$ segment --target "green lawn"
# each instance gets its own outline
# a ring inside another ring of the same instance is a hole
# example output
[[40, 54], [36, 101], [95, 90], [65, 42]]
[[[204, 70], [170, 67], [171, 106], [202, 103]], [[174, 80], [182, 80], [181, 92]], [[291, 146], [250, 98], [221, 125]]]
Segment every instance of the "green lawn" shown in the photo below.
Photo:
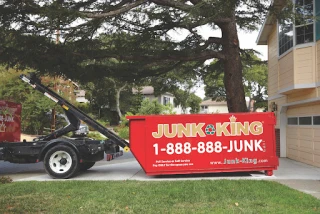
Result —
[[4, 184], [0, 184], [0, 213], [137, 213], [141, 214], [158, 213], [254, 213], [320, 213], [320, 201], [311, 196], [289, 188], [275, 182], [266, 181], [238, 180], [210, 180], [188, 181], [173, 181], [169, 182], [161, 181], [142, 182], [138, 181], [68, 181], [36, 182], [17, 182]]

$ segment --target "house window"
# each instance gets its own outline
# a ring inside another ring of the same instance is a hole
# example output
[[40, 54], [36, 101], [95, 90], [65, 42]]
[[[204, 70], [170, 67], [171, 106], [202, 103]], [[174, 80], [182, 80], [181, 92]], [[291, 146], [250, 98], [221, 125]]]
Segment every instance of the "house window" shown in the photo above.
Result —
[[296, 12], [298, 16], [298, 17], [295, 22], [296, 40], [296, 44], [302, 44], [312, 42], [314, 41], [314, 30], [313, 24], [314, 20], [313, 15], [313, 0], [296, 0], [295, 3]]
[[208, 108], [208, 106], [201, 106], [201, 110], [207, 110]]
[[320, 116], [313, 116], [313, 125], [320, 125]]
[[163, 100], [163, 105], [166, 105], [170, 104], [170, 98], [169, 97], [165, 97], [164, 95]]
[[288, 118], [288, 125], [298, 125], [298, 118], [296, 117], [290, 117], [292, 118]]
[[[289, 50], [295, 45], [303, 44], [307, 43], [314, 42], [314, 15], [313, 17], [314, 11], [314, 0], [294, 0], [295, 6], [295, 12], [297, 16], [293, 25], [291, 18], [284, 18], [278, 20], [278, 36], [279, 56], [283, 54]], [[289, 13], [288, 8], [284, 8], [283, 11], [284, 14]]]
[[279, 55], [281, 55], [293, 47], [293, 25], [291, 21], [292, 20], [286, 19], [281, 19], [283, 20], [279, 20]]
[[299, 117], [299, 125], [312, 125], [312, 117]]

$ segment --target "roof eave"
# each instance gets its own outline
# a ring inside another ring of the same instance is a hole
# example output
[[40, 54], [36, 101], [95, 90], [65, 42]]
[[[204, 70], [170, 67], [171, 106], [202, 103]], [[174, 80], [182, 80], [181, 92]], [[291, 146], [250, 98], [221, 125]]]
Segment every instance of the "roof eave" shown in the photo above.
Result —
[[[260, 29], [258, 37], [256, 41], [257, 45], [267, 45], [268, 40], [268, 36], [270, 35], [274, 25], [276, 22], [276, 17], [272, 14], [268, 13], [266, 18], [261, 29]], [[277, 9], [275, 10], [280, 10], [284, 7], [285, 3], [285, 1], [283, 0], [274, 0], [272, 4]]]

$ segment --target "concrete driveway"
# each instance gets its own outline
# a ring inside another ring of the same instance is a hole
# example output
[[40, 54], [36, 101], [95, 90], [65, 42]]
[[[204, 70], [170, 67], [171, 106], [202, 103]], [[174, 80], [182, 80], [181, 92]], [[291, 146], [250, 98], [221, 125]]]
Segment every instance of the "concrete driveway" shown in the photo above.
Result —
[[[151, 181], [174, 180], [199, 180], [206, 179], [210, 180], [223, 179], [236, 179], [259, 180], [270, 180], [278, 182], [298, 190], [312, 195], [320, 199], [320, 168], [315, 167], [288, 159], [284, 158], [280, 158], [280, 167], [275, 171], [273, 176], [266, 176], [261, 172], [219, 173], [180, 175], [152, 176], [147, 176], [137, 161], [132, 157], [128, 157], [122, 159], [114, 160], [110, 162], [104, 161], [100, 161], [88, 171], [80, 173], [75, 177], [69, 180], [130, 180]], [[42, 164], [43, 163], [35, 164], [18, 165], [20, 166], [25, 166], [23, 170], [12, 169], [11, 172], [7, 167], [4, 174], [1, 168], [1, 161], [0, 163], [0, 176], [10, 176], [15, 181], [59, 181], [59, 179], [53, 179], [45, 173]]]

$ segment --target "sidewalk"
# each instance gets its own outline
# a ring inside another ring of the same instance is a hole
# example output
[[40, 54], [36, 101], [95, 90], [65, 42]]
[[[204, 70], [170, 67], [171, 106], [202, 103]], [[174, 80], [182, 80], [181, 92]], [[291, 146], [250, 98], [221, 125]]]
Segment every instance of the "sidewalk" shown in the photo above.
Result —
[[[86, 172], [80, 174], [71, 180], [138, 180], [142, 181], [183, 180], [201, 180], [205, 179], [209, 180], [226, 179], [268, 180], [275, 181], [313, 196], [320, 199], [320, 168], [315, 167], [285, 158], [279, 158], [280, 164], [279, 168], [275, 171], [273, 176], [267, 176], [262, 172], [249, 172], [227, 173], [216, 173], [200, 174], [178, 175], [154, 176], [147, 176], [139, 164], [135, 159], [132, 158], [118, 162], [114, 161], [110, 162], [101, 162]], [[41, 173], [38, 172], [33, 174], [24, 174], [24, 176], [18, 175], [20, 173], [9, 175], [15, 181], [28, 181], [32, 180], [43, 181], [58, 181], [60, 180], [50, 178], [45, 172]]]
[[305, 193], [312, 195], [320, 200], [320, 168], [315, 167], [285, 158], [280, 158], [280, 165], [278, 169], [275, 173], [274, 180], [280, 183]]

